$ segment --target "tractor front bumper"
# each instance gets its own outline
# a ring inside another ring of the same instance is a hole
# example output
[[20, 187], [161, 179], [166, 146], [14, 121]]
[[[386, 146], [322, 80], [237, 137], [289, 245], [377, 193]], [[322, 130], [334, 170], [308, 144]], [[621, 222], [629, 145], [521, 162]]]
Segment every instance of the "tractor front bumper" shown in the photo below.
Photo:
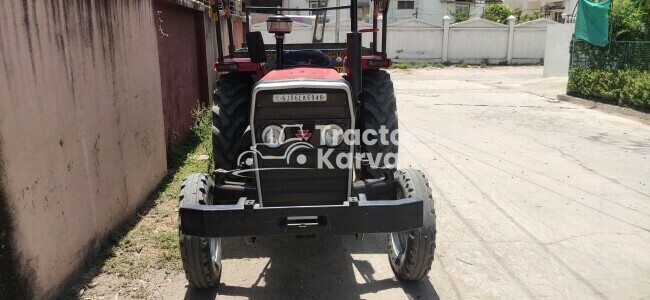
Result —
[[396, 200], [367, 200], [365, 194], [361, 193], [356, 197], [351, 197], [341, 205], [303, 206], [275, 207], [262, 207], [254, 200], [250, 200], [245, 197], [240, 198], [236, 204], [230, 205], [184, 205], [180, 207], [181, 232], [186, 235], [202, 237], [246, 237], [269, 236], [324, 234], [343, 235], [374, 233], [399, 232], [423, 227], [423, 199], [411, 198]]

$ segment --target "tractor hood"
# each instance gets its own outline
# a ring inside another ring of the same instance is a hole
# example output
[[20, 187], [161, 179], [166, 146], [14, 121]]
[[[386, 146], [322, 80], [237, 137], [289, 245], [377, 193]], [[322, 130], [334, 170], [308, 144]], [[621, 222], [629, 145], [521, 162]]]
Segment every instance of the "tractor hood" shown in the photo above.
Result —
[[336, 70], [328, 68], [302, 67], [288, 69], [278, 70], [272, 71], [262, 78], [260, 82], [276, 81], [283, 80], [293, 80], [291, 81], [300, 80], [343, 80], [343, 78]]

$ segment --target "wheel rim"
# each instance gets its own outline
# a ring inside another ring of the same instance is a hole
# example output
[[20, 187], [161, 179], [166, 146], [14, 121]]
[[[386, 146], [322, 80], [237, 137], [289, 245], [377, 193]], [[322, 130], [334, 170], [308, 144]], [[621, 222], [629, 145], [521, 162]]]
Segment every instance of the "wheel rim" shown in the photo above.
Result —
[[397, 257], [399, 257], [405, 253], [406, 245], [407, 247], [408, 236], [408, 232], [396, 232], [390, 234], [391, 241], [394, 254]]
[[[407, 245], [408, 237], [409, 232], [406, 231], [402, 232], [396, 232], [390, 233], [390, 239], [395, 257], [399, 258], [405, 253]], [[398, 188], [397, 195], [398, 199], [402, 199], [405, 198], [404, 193], [405, 195], [403, 188]]]
[[210, 255], [212, 260], [214, 264], [221, 268], [221, 254], [222, 250], [221, 243], [221, 238], [210, 238], [209, 241], [210, 251]]
[[[222, 243], [221, 238], [209, 238], [210, 256], [212, 260], [212, 261], [217, 267], [219, 271], [221, 268]], [[213, 205], [213, 196], [212, 187], [210, 187], [208, 198], [209, 205]]]

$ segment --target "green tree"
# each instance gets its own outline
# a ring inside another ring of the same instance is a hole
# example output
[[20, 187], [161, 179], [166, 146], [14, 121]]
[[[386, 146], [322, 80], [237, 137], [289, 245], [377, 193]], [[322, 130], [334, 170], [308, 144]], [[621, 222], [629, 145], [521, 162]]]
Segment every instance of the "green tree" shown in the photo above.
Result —
[[540, 12], [541, 11], [533, 11], [533, 12], [526, 14], [520, 16], [517, 23], [523, 23], [534, 20], [535, 20], [547, 17], [546, 16], [545, 14]]
[[615, 0], [610, 14], [612, 40], [626, 41], [650, 40], [650, 0], [638, 0], [634, 1], [628, 0]]
[[454, 23], [462, 22], [470, 19], [470, 15], [469, 12], [463, 12], [462, 10], [458, 10], [458, 9], [454, 12], [453, 13], [450, 9], [448, 12], [449, 14], [452, 18]]
[[490, 4], [485, 8], [483, 13], [481, 17], [488, 20], [500, 23], [507, 24], [507, 18], [511, 15], [517, 14], [515, 11], [508, 9], [505, 5], [501, 4]]
[[642, 20], [645, 28], [646, 38], [645, 40], [650, 40], [650, 0], [637, 0], [637, 4], [640, 8], [640, 10], [645, 13], [642, 16]]

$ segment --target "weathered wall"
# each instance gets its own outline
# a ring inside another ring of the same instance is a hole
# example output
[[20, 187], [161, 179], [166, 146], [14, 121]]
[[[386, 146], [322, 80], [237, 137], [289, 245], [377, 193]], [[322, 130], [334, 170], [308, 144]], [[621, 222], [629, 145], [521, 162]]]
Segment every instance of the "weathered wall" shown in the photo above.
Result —
[[[447, 25], [442, 27], [415, 19], [410, 19], [388, 24], [388, 41], [387, 50], [389, 58], [410, 61], [434, 61], [443, 62], [479, 64], [487, 60], [492, 64], [507, 62], [513, 64], [537, 64], [543, 60], [544, 56], [547, 26], [555, 22], [545, 19], [541, 19], [516, 25], [514, 23], [506, 25], [482, 19], [473, 19], [463, 22]], [[294, 21], [293, 30], [286, 38], [286, 42], [290, 44], [311, 42], [314, 26]], [[262, 21], [251, 26], [251, 31], [262, 31], [265, 44], [274, 44], [275, 40], [273, 35], [266, 32], [266, 23]], [[325, 42], [335, 42], [335, 24], [333, 20], [325, 26]], [[351, 26], [348, 18], [340, 21], [340, 42], [345, 42], [346, 34]], [[368, 48], [372, 40], [372, 34], [363, 34], [363, 45]], [[371, 28], [370, 24], [359, 22], [359, 29]], [[378, 43], [382, 43], [381, 34], [379, 34]], [[512, 42], [510, 35], [512, 30]]]
[[[4, 170], [4, 162], [0, 159], [0, 297], [8, 299], [28, 299], [33, 296], [30, 288], [21, 284], [15, 284], [28, 280], [28, 275], [31, 270], [18, 268], [19, 254], [15, 250], [15, 236], [13, 228], [13, 216], [11, 213], [12, 206], [5, 190], [5, 182], [6, 174]], [[2, 141], [0, 137], [0, 157], [2, 156]]]
[[[0, 199], [0, 208], [6, 208], [14, 223], [8, 224], [2, 215], [3, 228], [10, 226], [12, 234], [8, 241], [15, 260], [7, 267], [3, 256], [0, 283], [18, 285], [33, 293], [32, 297], [43, 298], [52, 296], [68, 276], [83, 264], [83, 258], [93, 251], [112, 228], [132, 216], [136, 208], [156, 186], [166, 171], [165, 143], [154, 14], [151, 1], [109, 0], [75, 1], [55, 0], [47, 1], [0, 0], [0, 138], [3, 142], [0, 157], [4, 172], [1, 176], [4, 192]], [[29, 280], [12, 282], [4, 274], [14, 272], [19, 276], [28, 276]]]
[[208, 89], [209, 102], [210, 104], [214, 103], [214, 97], [213, 92], [216, 87], [217, 73], [213, 69], [213, 65], [217, 58], [217, 48], [216, 29], [215, 22], [210, 17], [207, 13], [203, 13], [203, 18], [205, 33], [206, 53], [205, 70], [207, 79]]
[[182, 5], [162, 0], [154, 0], [155, 20], [159, 59], [166, 138], [168, 146], [177, 145], [183, 141], [191, 132], [191, 126], [194, 122], [192, 111], [199, 101], [205, 104], [209, 102], [205, 56], [205, 48], [204, 21], [203, 12], [195, 9], [186, 7]]
[[[408, 59], [415, 60], [426, 59], [432, 57], [442, 57], [442, 40], [444, 32], [442, 28], [417, 28], [419, 27], [407, 28], [394, 27], [389, 30], [387, 52], [392, 54], [395, 59]], [[368, 35], [363, 38], [371, 39], [372, 35]], [[378, 37], [379, 45], [381, 45], [381, 37]]]
[[545, 49], [544, 69], [543, 74], [544, 77], [568, 77], [570, 58], [570, 46], [574, 31], [575, 23], [569, 23], [565, 24], [555, 24], [549, 25]]
[[546, 44], [547, 24], [540, 24], [536, 26], [526, 27], [516, 27], [514, 34], [513, 57], [513, 61], [524, 60], [524, 63], [537, 60], [537, 62], [541, 62], [544, 55]]
[[456, 27], [452, 26], [449, 33], [449, 60], [453, 62], [480, 63], [481, 60], [486, 59], [493, 61], [501, 61], [506, 60], [508, 39], [508, 29], [506, 26], [500, 27], [496, 24], [494, 26], [488, 27]]

